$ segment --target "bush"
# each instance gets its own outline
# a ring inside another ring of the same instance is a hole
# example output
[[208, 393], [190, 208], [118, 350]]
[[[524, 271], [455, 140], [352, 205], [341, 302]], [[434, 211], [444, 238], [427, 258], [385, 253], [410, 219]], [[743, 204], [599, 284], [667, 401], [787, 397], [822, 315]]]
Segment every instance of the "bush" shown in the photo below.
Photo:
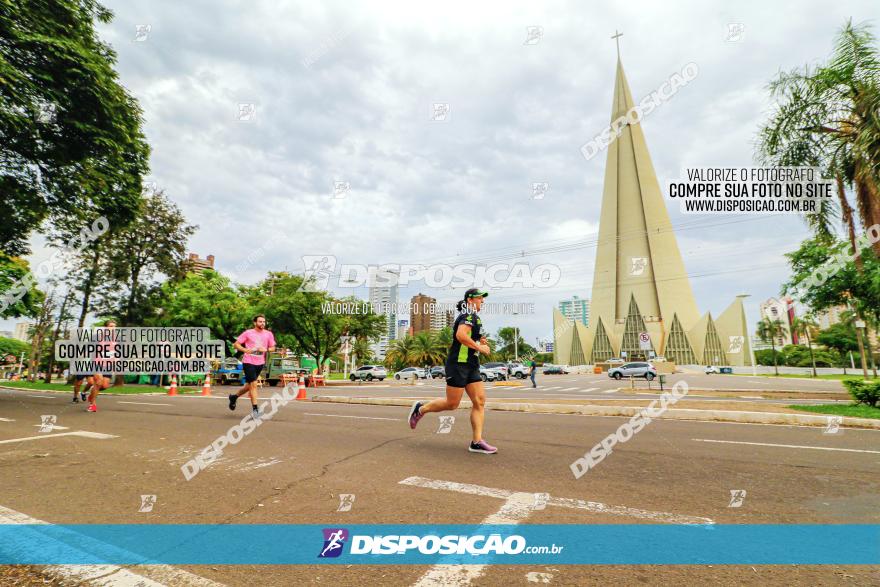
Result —
[[875, 408], [880, 400], [880, 381], [869, 381], [853, 379], [854, 380], [844, 380], [843, 383], [846, 387], [855, 401], [859, 403], [863, 403]]

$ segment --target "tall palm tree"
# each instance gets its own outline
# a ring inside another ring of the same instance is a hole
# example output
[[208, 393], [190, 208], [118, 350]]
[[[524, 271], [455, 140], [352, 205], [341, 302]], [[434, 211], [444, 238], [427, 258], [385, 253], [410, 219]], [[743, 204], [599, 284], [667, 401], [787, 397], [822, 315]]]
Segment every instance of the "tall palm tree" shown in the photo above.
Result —
[[369, 340], [365, 337], [358, 337], [353, 344], [352, 347], [353, 362], [364, 364], [368, 363], [373, 360], [374, 356]]
[[791, 326], [792, 331], [805, 337], [810, 355], [812, 367], [812, 377], [817, 377], [816, 367], [812, 344], [813, 333], [818, 329], [818, 325], [812, 316], [808, 314], [802, 318], [798, 317], [793, 317]]
[[436, 333], [428, 331], [417, 332], [413, 337], [412, 347], [410, 351], [409, 360], [415, 365], [435, 365], [443, 362], [447, 349], [440, 341]]
[[[817, 236], [828, 238], [834, 234], [833, 223], [840, 215], [854, 251], [857, 250], [854, 210], [847, 197], [848, 188], [853, 194], [863, 230], [880, 222], [880, 60], [873, 36], [866, 25], [853, 26], [850, 20], [837, 34], [831, 57], [826, 64], [781, 73], [768, 87], [778, 102], [777, 109], [759, 133], [757, 158], [765, 165], [818, 166], [828, 178], [834, 178], [837, 194], [836, 206], [824, 202], [818, 213], [805, 216]], [[880, 256], [880, 241], [873, 245], [874, 253]], [[861, 263], [858, 258], [856, 262], [861, 270]]]
[[386, 352], [385, 360], [386, 366], [393, 370], [397, 370], [403, 367], [410, 359], [411, 352], [413, 347], [413, 337], [408, 335], [403, 338], [391, 341]]
[[786, 330], [781, 320], [765, 317], [760, 320], [757, 327], [757, 335], [764, 343], [770, 343], [773, 357], [775, 375], [779, 376], [775, 346], [776, 339], [785, 335]]

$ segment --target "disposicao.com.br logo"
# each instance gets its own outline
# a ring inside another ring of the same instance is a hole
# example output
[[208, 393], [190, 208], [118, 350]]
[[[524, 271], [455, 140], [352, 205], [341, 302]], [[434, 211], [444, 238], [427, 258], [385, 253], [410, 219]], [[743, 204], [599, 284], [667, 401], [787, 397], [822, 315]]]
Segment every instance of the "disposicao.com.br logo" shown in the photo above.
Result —
[[[402, 555], [411, 554], [434, 555], [507, 555], [530, 554], [560, 554], [564, 546], [527, 546], [526, 539], [520, 535], [510, 535], [505, 537], [494, 533], [487, 536], [479, 534], [471, 536], [461, 535], [351, 535], [349, 555]], [[341, 528], [323, 529], [324, 541], [319, 558], [338, 557], [343, 551], [344, 545], [349, 536], [348, 530]]]

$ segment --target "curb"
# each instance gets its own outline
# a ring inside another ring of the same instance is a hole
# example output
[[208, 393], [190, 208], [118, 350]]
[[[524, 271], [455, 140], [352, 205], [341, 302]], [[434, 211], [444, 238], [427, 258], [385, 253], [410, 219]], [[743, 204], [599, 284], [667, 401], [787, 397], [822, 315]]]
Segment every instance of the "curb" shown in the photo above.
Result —
[[[793, 414], [785, 413], [687, 409], [668, 408], [658, 419], [709, 421], [810, 426], [827, 426], [831, 415]], [[490, 410], [531, 413], [588, 415], [595, 416], [615, 416], [632, 417], [644, 407], [547, 404], [486, 402], [486, 408]], [[315, 396], [310, 399], [315, 402], [392, 406], [412, 406], [412, 400], [393, 398], [372, 398], [337, 396]], [[865, 418], [843, 417], [840, 425], [845, 426], [880, 430], [880, 420]], [[462, 401], [458, 409], [467, 409], [471, 407], [471, 402]]]

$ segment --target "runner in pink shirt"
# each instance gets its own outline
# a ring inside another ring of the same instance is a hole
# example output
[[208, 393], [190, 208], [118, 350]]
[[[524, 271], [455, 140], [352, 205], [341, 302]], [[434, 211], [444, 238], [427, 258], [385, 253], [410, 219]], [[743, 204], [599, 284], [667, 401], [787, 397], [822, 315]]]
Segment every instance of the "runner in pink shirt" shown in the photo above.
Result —
[[253, 418], [259, 418], [257, 387], [256, 382], [265, 364], [267, 352], [274, 352], [276, 343], [273, 333], [266, 329], [266, 321], [264, 315], [257, 315], [253, 320], [254, 327], [243, 332], [236, 340], [234, 344], [235, 349], [245, 354], [242, 360], [246, 384], [237, 393], [229, 395], [229, 410], [235, 410], [237, 398], [247, 393], [251, 399]]

